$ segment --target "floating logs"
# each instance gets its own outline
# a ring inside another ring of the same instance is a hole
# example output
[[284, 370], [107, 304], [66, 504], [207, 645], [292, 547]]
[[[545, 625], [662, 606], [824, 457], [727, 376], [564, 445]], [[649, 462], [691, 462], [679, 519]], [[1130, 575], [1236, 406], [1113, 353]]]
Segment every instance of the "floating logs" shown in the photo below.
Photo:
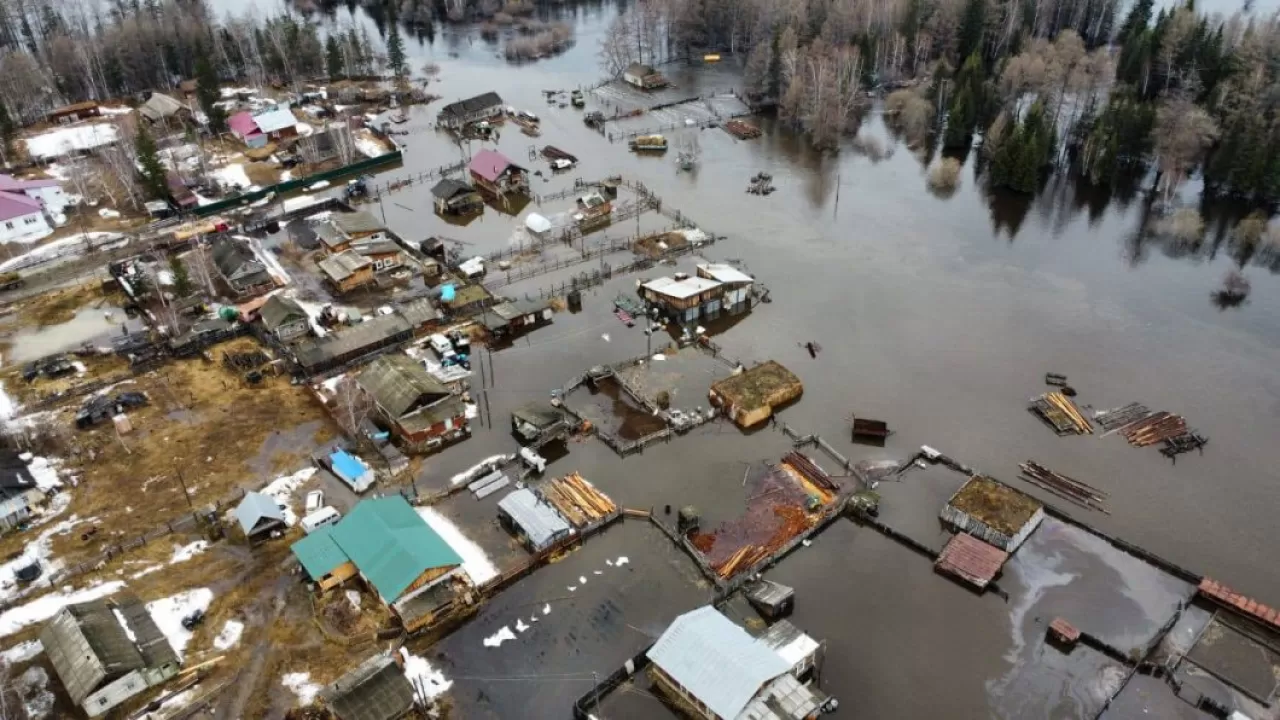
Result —
[[1094, 421], [1106, 431], [1111, 432], [1147, 418], [1151, 416], [1152, 411], [1144, 405], [1134, 402], [1121, 407], [1099, 413], [1095, 416]]
[[1038, 463], [1030, 460], [1020, 465], [1023, 480], [1057, 496], [1082, 507], [1110, 514], [1103, 504], [1108, 496], [1108, 493], [1085, 483], [1053, 471]]
[[1165, 412], [1158, 412], [1127, 426], [1120, 431], [1129, 443], [1136, 447], [1145, 447], [1161, 443], [1166, 440], [1186, 434], [1188, 429], [1185, 419], [1181, 416]]

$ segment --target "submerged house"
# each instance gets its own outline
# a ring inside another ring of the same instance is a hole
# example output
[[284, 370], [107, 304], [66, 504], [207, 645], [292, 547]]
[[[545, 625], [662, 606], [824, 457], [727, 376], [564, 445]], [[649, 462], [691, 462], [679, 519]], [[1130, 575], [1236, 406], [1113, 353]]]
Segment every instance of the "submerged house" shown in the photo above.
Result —
[[832, 702], [828, 695], [802, 679], [812, 667], [819, 644], [784, 621], [759, 638], [755, 638], [712, 606], [708, 605], [678, 616], [647, 652], [655, 685], [679, 708], [690, 716], [707, 720], [814, 720]]
[[501, 116], [503, 112], [503, 102], [500, 96], [494, 92], [487, 92], [480, 95], [445, 105], [437, 115], [437, 124], [442, 128], [457, 130], [469, 124]]
[[244, 298], [263, 293], [275, 287], [275, 283], [265, 266], [245, 241], [220, 233], [212, 241], [211, 246], [213, 262], [221, 278], [237, 298]]
[[476, 188], [491, 195], [500, 197], [510, 193], [527, 194], [529, 189], [528, 180], [528, 171], [495, 150], [485, 149], [475, 154], [468, 167], [470, 175]]
[[550, 323], [554, 313], [549, 303], [544, 300], [527, 300], [521, 299], [497, 304], [484, 310], [479, 322], [493, 337], [498, 338], [522, 333]]
[[1044, 520], [1044, 506], [1032, 497], [992, 478], [978, 475], [971, 478], [952, 496], [940, 514], [941, 519], [947, 524], [1007, 553], [1013, 553]]
[[170, 679], [178, 673], [182, 662], [143, 604], [135, 597], [127, 595], [64, 606], [41, 630], [40, 640], [46, 654], [72, 702], [83, 708], [89, 718], [103, 715], [127, 700]]
[[722, 290], [722, 310], [734, 313], [748, 309], [754, 278], [731, 265], [718, 263], [704, 263], [698, 265], [696, 269], [696, 276], [720, 283]]
[[646, 90], [661, 88], [668, 84], [667, 79], [649, 65], [634, 62], [624, 69], [622, 77], [626, 83], [635, 87]]
[[691, 324], [704, 317], [712, 317], [717, 316], [721, 308], [724, 287], [719, 281], [701, 277], [677, 277], [662, 277], [643, 283], [640, 288], [640, 296], [652, 306], [657, 307], [662, 315], [672, 319], [681, 324]]
[[429, 452], [441, 447], [445, 442], [463, 438], [470, 433], [464, 402], [428, 373], [422, 365], [406, 355], [396, 354], [379, 357], [364, 368], [356, 377], [356, 381], [375, 405], [377, 417], [391, 429], [392, 434], [406, 449], [416, 452]]
[[412, 630], [425, 611], [430, 616], [446, 598], [455, 581], [465, 587], [470, 587], [470, 580], [463, 569], [461, 556], [438, 534], [434, 531], [400, 494], [361, 500], [337, 523], [319, 528], [291, 547], [310, 577], [323, 588], [335, 586], [356, 575]]
[[768, 361], [711, 384], [709, 395], [711, 404], [722, 409], [727, 417], [744, 429], [752, 427], [767, 420], [776, 409], [798, 398], [803, 393], [803, 385], [796, 375], [775, 361]]
[[511, 532], [519, 537], [530, 552], [537, 553], [544, 551], [573, 534], [574, 530], [554, 506], [528, 488], [523, 488], [507, 494], [498, 504], [498, 515], [501, 524]]
[[469, 185], [459, 180], [446, 178], [439, 181], [431, 190], [434, 200], [435, 211], [442, 215], [465, 214], [483, 209], [483, 201], [479, 194]]

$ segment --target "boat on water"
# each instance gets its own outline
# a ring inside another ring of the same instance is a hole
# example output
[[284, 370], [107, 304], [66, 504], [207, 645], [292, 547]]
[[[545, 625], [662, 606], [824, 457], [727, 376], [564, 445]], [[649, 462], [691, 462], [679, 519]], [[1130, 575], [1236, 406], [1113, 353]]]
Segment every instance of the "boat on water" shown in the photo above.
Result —
[[631, 150], [635, 152], [665, 152], [668, 148], [668, 142], [663, 135], [651, 135], [639, 136], [631, 140], [629, 144]]

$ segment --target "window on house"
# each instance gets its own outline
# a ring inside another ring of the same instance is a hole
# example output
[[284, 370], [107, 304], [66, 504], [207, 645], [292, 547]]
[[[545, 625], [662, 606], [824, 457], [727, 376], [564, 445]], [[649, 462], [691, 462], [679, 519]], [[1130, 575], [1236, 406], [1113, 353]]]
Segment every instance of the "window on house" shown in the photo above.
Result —
[[105, 706], [108, 704], [108, 700], [105, 696], [103, 697], [99, 697], [97, 702], [99, 706]]
[[25, 219], [26, 224], [30, 225], [31, 224], [35, 224], [37, 221], [35, 217], [34, 216], [30, 216]]

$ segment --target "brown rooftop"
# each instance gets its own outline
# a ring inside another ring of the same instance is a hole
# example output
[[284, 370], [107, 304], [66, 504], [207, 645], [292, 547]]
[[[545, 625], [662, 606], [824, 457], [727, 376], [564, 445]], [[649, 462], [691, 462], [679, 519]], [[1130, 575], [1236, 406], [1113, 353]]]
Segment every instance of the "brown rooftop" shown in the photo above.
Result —
[[943, 549], [935, 563], [935, 569], [953, 575], [983, 590], [994, 579], [1009, 556], [1008, 553], [964, 532], [955, 534]]
[[1029, 496], [991, 478], [983, 476], [974, 476], [953, 496], [949, 503], [951, 507], [981, 522], [996, 531], [1009, 536], [1017, 534], [1036, 513], [1042, 509], [1042, 504]]

